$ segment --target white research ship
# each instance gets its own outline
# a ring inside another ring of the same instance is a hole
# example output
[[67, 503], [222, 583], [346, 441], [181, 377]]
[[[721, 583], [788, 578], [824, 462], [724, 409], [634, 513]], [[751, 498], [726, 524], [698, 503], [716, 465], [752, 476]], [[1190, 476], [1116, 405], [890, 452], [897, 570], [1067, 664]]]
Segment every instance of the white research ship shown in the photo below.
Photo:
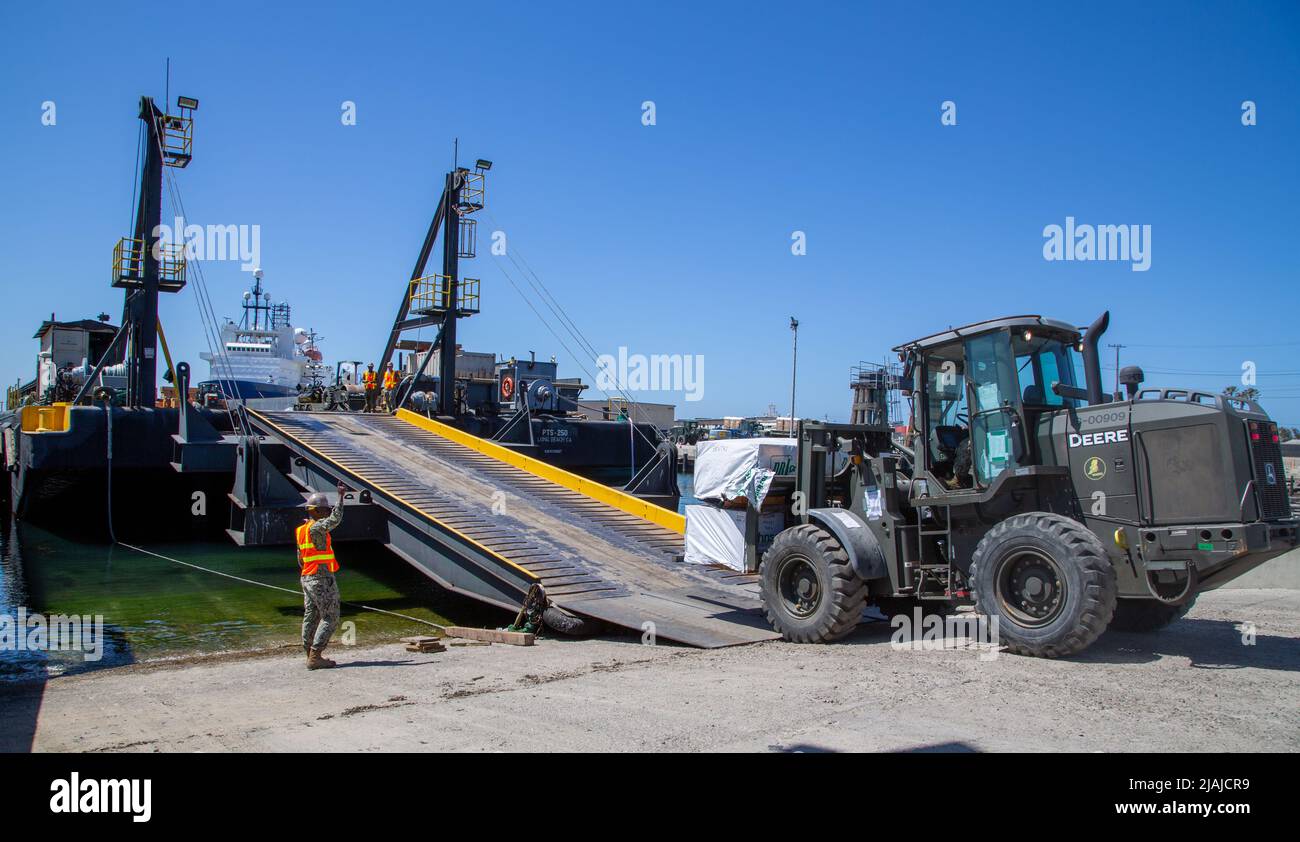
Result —
[[313, 379], [324, 369], [316, 335], [290, 324], [291, 311], [288, 303], [273, 303], [270, 295], [262, 287], [262, 270], [254, 272], [255, 284], [243, 297], [243, 315], [238, 323], [228, 319], [221, 329], [219, 353], [202, 352], [200, 356], [210, 364], [209, 379], [198, 384], [200, 394], [216, 395], [228, 403], [242, 403], [251, 408], [274, 411], [293, 408], [301, 391], [312, 386]]

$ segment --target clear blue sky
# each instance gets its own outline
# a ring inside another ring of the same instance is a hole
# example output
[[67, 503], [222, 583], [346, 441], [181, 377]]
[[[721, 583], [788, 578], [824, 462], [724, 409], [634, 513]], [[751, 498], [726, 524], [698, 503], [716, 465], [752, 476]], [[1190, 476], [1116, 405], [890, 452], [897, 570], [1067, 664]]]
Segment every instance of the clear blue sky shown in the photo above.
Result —
[[[790, 314], [800, 318], [799, 414], [846, 418], [850, 364], [883, 357], [891, 345], [947, 326], [1010, 313], [1040, 312], [1084, 325], [1107, 307], [1114, 315], [1108, 341], [1128, 344], [1123, 361], [1144, 364], [1151, 383], [1231, 384], [1245, 359], [1257, 363], [1264, 404], [1280, 422], [1300, 423], [1300, 332], [1296, 328], [1296, 233], [1300, 226], [1300, 7], [1293, 3], [758, 4], [696, 3], [193, 3], [148, 8], [125, 4], [6, 4], [0, 15], [0, 153], [6, 166], [0, 220], [5, 296], [0, 312], [0, 374], [8, 383], [32, 377], [39, 320], [121, 313], [121, 294], [109, 286], [111, 247], [129, 228], [139, 94], [163, 95], [164, 58], [172, 57], [172, 91], [200, 98], [193, 165], [177, 174], [192, 223], [260, 224], [267, 288], [293, 304], [297, 323], [322, 332], [327, 359], [376, 357], [410, 271], [458, 135], [463, 159], [492, 158], [488, 211], [599, 350], [705, 355], [705, 400], [688, 404], [672, 394], [681, 415], [757, 413], [789, 404]], [[559, 357], [564, 375], [582, 373], [482, 251], [464, 273], [483, 277], [483, 313], [462, 324], [461, 341], [472, 350]], [[1046, 263], [1041, 229], [1070, 215], [1085, 223], [1152, 225], [1152, 268], [1143, 274], [1122, 263]], [[175, 352], [205, 374], [194, 290], [163, 299], [163, 319]], [[218, 314], [234, 316], [248, 278], [234, 263], [205, 264]], [[1241, 125], [1241, 101], [1257, 102], [1258, 126]], [[958, 125], [940, 126], [942, 101], [956, 102]], [[807, 232], [808, 255], [791, 255], [792, 231]], [[340, 124], [342, 101], [357, 103], [357, 126]], [[642, 101], [657, 103], [657, 126], [641, 125]], [[57, 126], [41, 125], [43, 101], [57, 103]]]

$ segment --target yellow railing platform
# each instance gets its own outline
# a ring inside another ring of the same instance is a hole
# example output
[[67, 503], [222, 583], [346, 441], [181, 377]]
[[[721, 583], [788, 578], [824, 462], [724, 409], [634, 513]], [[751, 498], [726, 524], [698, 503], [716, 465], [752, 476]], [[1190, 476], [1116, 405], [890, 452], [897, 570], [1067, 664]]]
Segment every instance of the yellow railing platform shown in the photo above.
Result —
[[178, 168], [185, 168], [192, 159], [193, 129], [192, 117], [180, 115], [165, 115], [161, 121], [161, 138], [164, 161], [167, 166]]
[[[140, 287], [143, 283], [145, 260], [145, 245], [141, 239], [124, 237], [114, 246], [112, 274], [114, 287]], [[183, 244], [159, 244], [158, 256], [159, 290], [172, 292], [181, 290], [186, 284], [186, 263]]]
[[[448, 275], [435, 274], [416, 279], [410, 282], [410, 308], [413, 313], [421, 314], [444, 313], [451, 309], [451, 279]], [[479, 295], [480, 283], [479, 279], [463, 278], [457, 286], [457, 315], [466, 316], [479, 313]]]

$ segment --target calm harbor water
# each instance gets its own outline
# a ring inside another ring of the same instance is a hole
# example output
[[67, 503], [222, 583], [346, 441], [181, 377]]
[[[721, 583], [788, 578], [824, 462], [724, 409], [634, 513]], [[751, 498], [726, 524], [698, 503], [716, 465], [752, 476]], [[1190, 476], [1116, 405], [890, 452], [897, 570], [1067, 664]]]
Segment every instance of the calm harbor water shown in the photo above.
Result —
[[694, 495], [694, 477], [693, 473], [678, 473], [678, 486], [681, 493], [681, 500], [679, 506], [679, 512], [684, 513], [686, 505], [693, 505], [699, 502]]
[[[78, 543], [25, 524], [12, 522], [0, 528], [0, 614], [16, 619], [20, 609], [48, 618], [57, 615], [102, 616], [104, 653], [98, 661], [88, 661], [80, 652], [24, 651], [12, 646], [0, 647], [0, 681], [28, 680], [155, 659], [300, 645], [302, 601], [292, 547], [242, 548], [220, 543], [159, 544], [144, 548], [200, 566], [294, 591], [287, 593], [237, 581], [111, 545]], [[336, 549], [342, 566], [339, 578], [341, 599], [440, 623], [496, 625], [510, 620], [504, 613], [443, 590], [379, 545], [344, 545]], [[432, 631], [420, 623], [344, 605], [341, 620], [355, 622], [355, 643], [364, 645]]]
[[[148, 544], [144, 549], [209, 569], [293, 591], [289, 593], [256, 586], [108, 544], [78, 542], [23, 523], [0, 521], [0, 614], [16, 622], [20, 610], [47, 618], [57, 615], [103, 617], [102, 658], [91, 662], [75, 651], [34, 651], [0, 645], [0, 681], [30, 680], [151, 660], [299, 645], [302, 608], [297, 571], [292, 547], [240, 548], [228, 543]], [[337, 550], [342, 569], [339, 578], [341, 599], [434, 622], [489, 626], [504, 624], [512, 619], [503, 612], [445, 591], [379, 545], [340, 545]], [[365, 645], [431, 631], [427, 625], [344, 605], [341, 619], [355, 623], [355, 643]], [[693, 502], [693, 474], [680, 474], [683, 507]]]

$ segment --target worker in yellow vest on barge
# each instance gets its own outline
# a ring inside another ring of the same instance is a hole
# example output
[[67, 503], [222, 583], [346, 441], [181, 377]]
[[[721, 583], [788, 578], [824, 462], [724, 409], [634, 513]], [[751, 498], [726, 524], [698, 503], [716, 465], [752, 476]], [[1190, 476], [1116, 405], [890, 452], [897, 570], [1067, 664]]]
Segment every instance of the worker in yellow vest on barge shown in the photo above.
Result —
[[374, 368], [374, 363], [369, 363], [367, 369], [363, 374], [363, 381], [365, 397], [365, 412], [369, 413], [376, 412], [379, 394], [379, 386], [378, 375]]
[[295, 534], [304, 600], [304, 616], [302, 629], [303, 645], [307, 655], [307, 668], [311, 670], [335, 667], [337, 663], [322, 656], [339, 621], [340, 613], [339, 594], [335, 574], [340, 569], [333, 552], [330, 532], [341, 523], [346, 487], [341, 483], [337, 486], [338, 500], [331, 512], [326, 496], [321, 493], [311, 494], [306, 504], [308, 518], [295, 530]]
[[397, 375], [393, 367], [393, 363], [389, 362], [383, 374], [382, 384], [383, 392], [383, 405], [385, 410], [391, 412], [396, 411], [395, 400], [395, 393], [398, 383]]

